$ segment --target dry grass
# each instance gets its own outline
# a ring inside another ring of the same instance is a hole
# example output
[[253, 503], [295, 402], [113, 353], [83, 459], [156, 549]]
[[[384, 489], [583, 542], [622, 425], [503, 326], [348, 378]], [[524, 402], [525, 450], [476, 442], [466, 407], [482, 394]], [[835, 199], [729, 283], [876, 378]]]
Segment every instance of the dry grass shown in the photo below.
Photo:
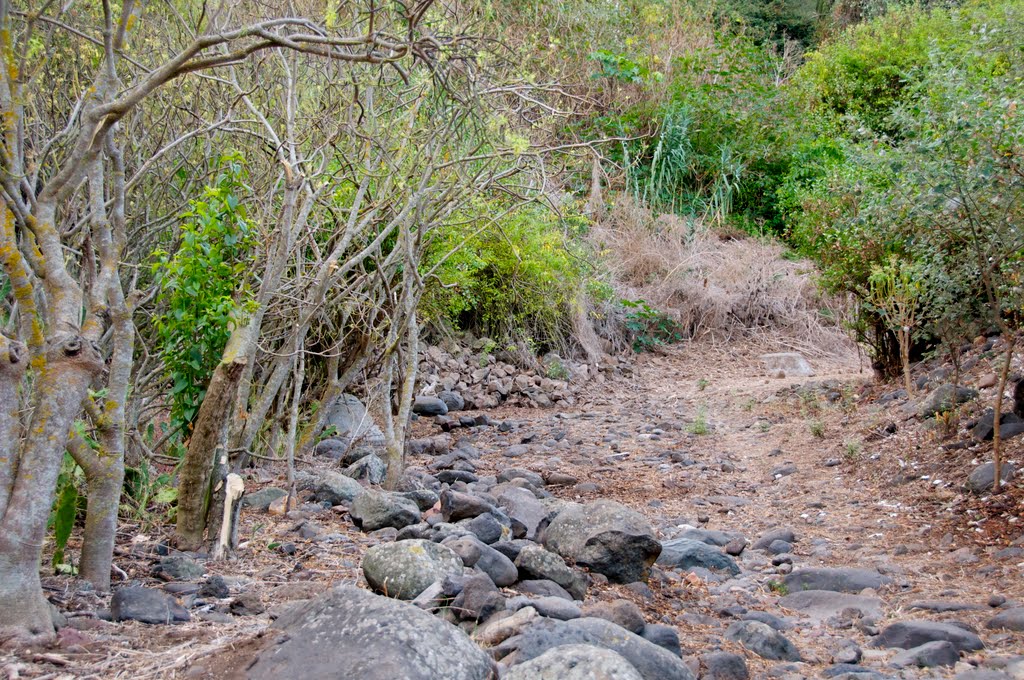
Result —
[[813, 266], [808, 262], [785, 259], [782, 245], [733, 234], [728, 236], [672, 215], [656, 216], [627, 197], [620, 196], [615, 205], [592, 233], [608, 264], [620, 296], [643, 300], [676, 319], [690, 336], [726, 342], [740, 336], [761, 340], [773, 349], [783, 346], [815, 356], [832, 356], [850, 353], [852, 344], [840, 326], [847, 310], [841, 300], [822, 296], [813, 279]]

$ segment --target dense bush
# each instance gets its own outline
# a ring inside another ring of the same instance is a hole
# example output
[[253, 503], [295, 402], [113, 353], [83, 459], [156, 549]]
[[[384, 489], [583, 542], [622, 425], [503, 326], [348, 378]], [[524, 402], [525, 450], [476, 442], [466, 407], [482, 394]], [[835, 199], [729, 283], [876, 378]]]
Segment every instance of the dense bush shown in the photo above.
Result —
[[813, 125], [826, 134], [809, 148], [808, 163], [796, 165], [778, 194], [788, 210], [791, 242], [821, 266], [823, 283], [831, 290], [851, 292], [863, 301], [860, 326], [882, 363], [893, 373], [898, 366], [891, 337], [871, 296], [870, 277], [894, 257], [916, 270], [924, 287], [918, 303], [919, 341], [928, 343], [947, 334], [950, 315], [999, 325], [1005, 314], [1016, 312], [1021, 240], [1016, 228], [1022, 218], [1022, 120], [1016, 109], [1022, 93], [1022, 10], [1019, 2], [973, 4], [960, 10], [904, 11], [878, 19], [826, 46], [808, 61], [799, 77], [816, 115]]
[[[651, 208], [720, 223], [731, 222], [753, 233], [780, 232], [783, 225], [773, 186], [789, 171], [796, 108], [794, 102], [780, 86], [795, 61], [795, 53], [780, 53], [775, 47], [762, 45], [749, 38], [718, 30], [708, 35], [708, 43], [672, 58], [664, 81], [647, 85], [661, 93], [618, 111], [610, 112], [595, 122], [600, 134], [635, 138], [610, 154], [627, 169], [627, 189]], [[605, 67], [597, 75], [612, 79]]]
[[495, 202], [486, 202], [475, 217], [445, 230], [431, 245], [425, 271], [435, 271], [422, 305], [424, 317], [435, 325], [484, 335], [504, 344], [524, 342], [537, 351], [564, 347], [571, 342], [573, 308], [591, 268], [578, 239], [587, 222], [573, 205], [558, 213], [545, 206], [534, 204], [510, 209]]

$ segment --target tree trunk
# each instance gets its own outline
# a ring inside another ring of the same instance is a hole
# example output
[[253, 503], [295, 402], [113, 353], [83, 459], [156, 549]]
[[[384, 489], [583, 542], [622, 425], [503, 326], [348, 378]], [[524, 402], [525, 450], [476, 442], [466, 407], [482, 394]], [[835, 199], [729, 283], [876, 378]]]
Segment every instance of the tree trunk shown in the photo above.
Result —
[[1002, 466], [1001, 433], [1001, 411], [1004, 394], [1012, 362], [1013, 351], [1015, 346], [1015, 336], [1005, 331], [1003, 336], [1006, 340], [1006, 356], [999, 377], [994, 408], [993, 437], [993, 455], [994, 471], [993, 494], [1001, 493], [1002, 482], [1001, 478]]
[[225, 357], [215, 370], [205, 397], [197, 415], [195, 427], [180, 470], [177, 516], [178, 547], [183, 550], [198, 550], [202, 545], [205, 531], [210, 498], [211, 482], [215, 457], [219, 452], [225, 456], [229, 422], [238, 386], [246, 360], [244, 356], [234, 356], [228, 347], [225, 351]]
[[904, 326], [897, 331], [898, 335], [902, 367], [906, 392], [909, 398], [913, 393], [913, 389], [910, 360], [910, 352], [911, 332], [909, 326]]
[[396, 489], [404, 474], [406, 437], [417, 375], [419, 343], [419, 328], [414, 310], [408, 320], [407, 337], [406, 360], [400, 387], [398, 413], [394, 427], [390, 430], [386, 449], [387, 469], [385, 488], [392, 490]]
[[[77, 334], [53, 338], [36, 375], [33, 411], [6, 507], [0, 520], [0, 634], [5, 638], [37, 640], [54, 635], [48, 607], [42, 593], [38, 575], [48, 519], [69, 433], [93, 379], [104, 367], [98, 347]], [[17, 441], [2, 442], [8, 458], [18, 451]]]
[[124, 465], [123, 456], [116, 452], [91, 450], [80, 437], [74, 436], [68, 441], [68, 451], [85, 473], [87, 488], [87, 507], [79, 574], [80, 578], [91, 583], [97, 591], [106, 592], [110, 590], [110, 576], [113, 552], [116, 535], [119, 505], [124, 477]]
[[54, 630], [49, 605], [43, 594], [39, 577], [40, 559], [38, 549], [21, 544], [12, 536], [2, 536], [0, 540], [0, 620], [0, 647], [30, 645], [45, 642], [52, 638]]
[[22, 343], [0, 336], [0, 518], [5, 513], [17, 473], [17, 453], [21, 435], [20, 421], [18, 417], [19, 405], [19, 391], [28, 363], [28, 351]]

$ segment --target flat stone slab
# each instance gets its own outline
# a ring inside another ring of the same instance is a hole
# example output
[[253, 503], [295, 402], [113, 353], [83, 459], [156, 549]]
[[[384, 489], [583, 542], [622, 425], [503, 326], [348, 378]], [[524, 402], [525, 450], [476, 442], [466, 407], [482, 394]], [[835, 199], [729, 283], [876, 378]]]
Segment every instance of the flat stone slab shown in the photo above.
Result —
[[493, 662], [461, 629], [412, 605], [349, 586], [342, 586], [286, 612], [274, 623], [268, 633], [273, 636], [271, 645], [260, 652], [248, 669], [239, 669], [248, 680], [282, 680], [286, 678], [358, 678], [362, 680], [486, 680], [496, 675]]
[[867, 588], [878, 589], [892, 580], [872, 570], [853, 568], [807, 568], [794, 571], [785, 577], [784, 583], [790, 593], [809, 590], [821, 590], [856, 594]]
[[780, 599], [778, 603], [781, 607], [799, 612], [816, 622], [824, 621], [837, 616], [847, 609], [855, 609], [861, 612], [862, 618], [879, 618], [883, 615], [882, 608], [882, 601], [878, 598], [824, 590], [805, 590], [791, 593]]
[[1001, 612], [987, 622], [986, 627], [990, 629], [1002, 629], [1014, 631], [1024, 631], [1024, 608], [1011, 608]]
[[920, 620], [899, 622], [891, 625], [884, 629], [871, 644], [876, 647], [910, 649], [935, 641], [947, 641], [953, 644], [959, 652], [967, 652], [980, 650], [985, 647], [981, 640], [975, 633], [955, 625], [947, 623]]
[[978, 604], [952, 601], [934, 600], [926, 600], [914, 602], [908, 605], [906, 609], [930, 611], [938, 613], [944, 613], [964, 611], [972, 611], [988, 609], [987, 606]]
[[792, 352], [764, 354], [759, 357], [763, 364], [767, 373], [774, 376], [782, 373], [781, 377], [810, 377], [815, 375], [813, 369], [807, 361], [801, 354]]

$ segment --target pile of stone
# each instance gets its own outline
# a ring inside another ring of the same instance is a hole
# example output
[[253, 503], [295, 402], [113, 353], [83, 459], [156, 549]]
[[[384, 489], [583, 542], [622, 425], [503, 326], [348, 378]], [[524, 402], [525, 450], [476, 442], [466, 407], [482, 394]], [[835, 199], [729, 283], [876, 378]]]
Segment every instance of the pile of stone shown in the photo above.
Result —
[[[627, 600], [597, 603], [585, 601], [592, 579], [628, 584], [646, 580], [663, 547], [643, 515], [608, 499], [581, 504], [553, 498], [540, 474], [512, 467], [495, 476], [477, 476], [473, 462], [481, 455], [472, 445], [463, 441], [428, 470], [411, 469], [405, 490], [393, 492], [367, 488], [347, 504], [354, 524], [382, 541], [365, 552], [361, 566], [367, 584], [378, 594], [415, 605], [384, 604], [357, 590], [338, 590], [330, 597], [350, 601], [355, 598], [376, 610], [387, 610], [388, 621], [405, 616], [421, 621], [414, 609], [435, 614], [435, 623], [417, 625], [415, 635], [443, 636], [463, 657], [459, 665], [438, 666], [433, 677], [489, 678], [494, 664], [505, 668], [504, 678], [559, 677], [573, 669], [583, 677], [686, 679], [695, 677], [683, 661], [678, 635], [672, 627], [646, 622], [638, 606]], [[312, 626], [325, 615], [323, 600], [285, 622], [284, 644], [295, 647], [295, 627]], [[287, 668], [276, 663], [282, 652], [263, 653], [268, 677]], [[474, 642], [487, 653], [468, 651], [465, 640]]]
[[[608, 373], [622, 370], [619, 361], [610, 357], [600, 366], [566, 360], [554, 353], [549, 353], [537, 361], [535, 366], [523, 367], [516, 364], [507, 352], [493, 351], [494, 343], [487, 339], [480, 339], [467, 346], [452, 344], [428, 347], [421, 353], [419, 387], [421, 394], [441, 397], [447, 402], [450, 410], [476, 410], [493, 408], [502, 404], [544, 408], [566, 408], [575, 404], [577, 396], [585, 385], [593, 380], [603, 381]], [[457, 395], [455, 399], [444, 397], [444, 393]]]

